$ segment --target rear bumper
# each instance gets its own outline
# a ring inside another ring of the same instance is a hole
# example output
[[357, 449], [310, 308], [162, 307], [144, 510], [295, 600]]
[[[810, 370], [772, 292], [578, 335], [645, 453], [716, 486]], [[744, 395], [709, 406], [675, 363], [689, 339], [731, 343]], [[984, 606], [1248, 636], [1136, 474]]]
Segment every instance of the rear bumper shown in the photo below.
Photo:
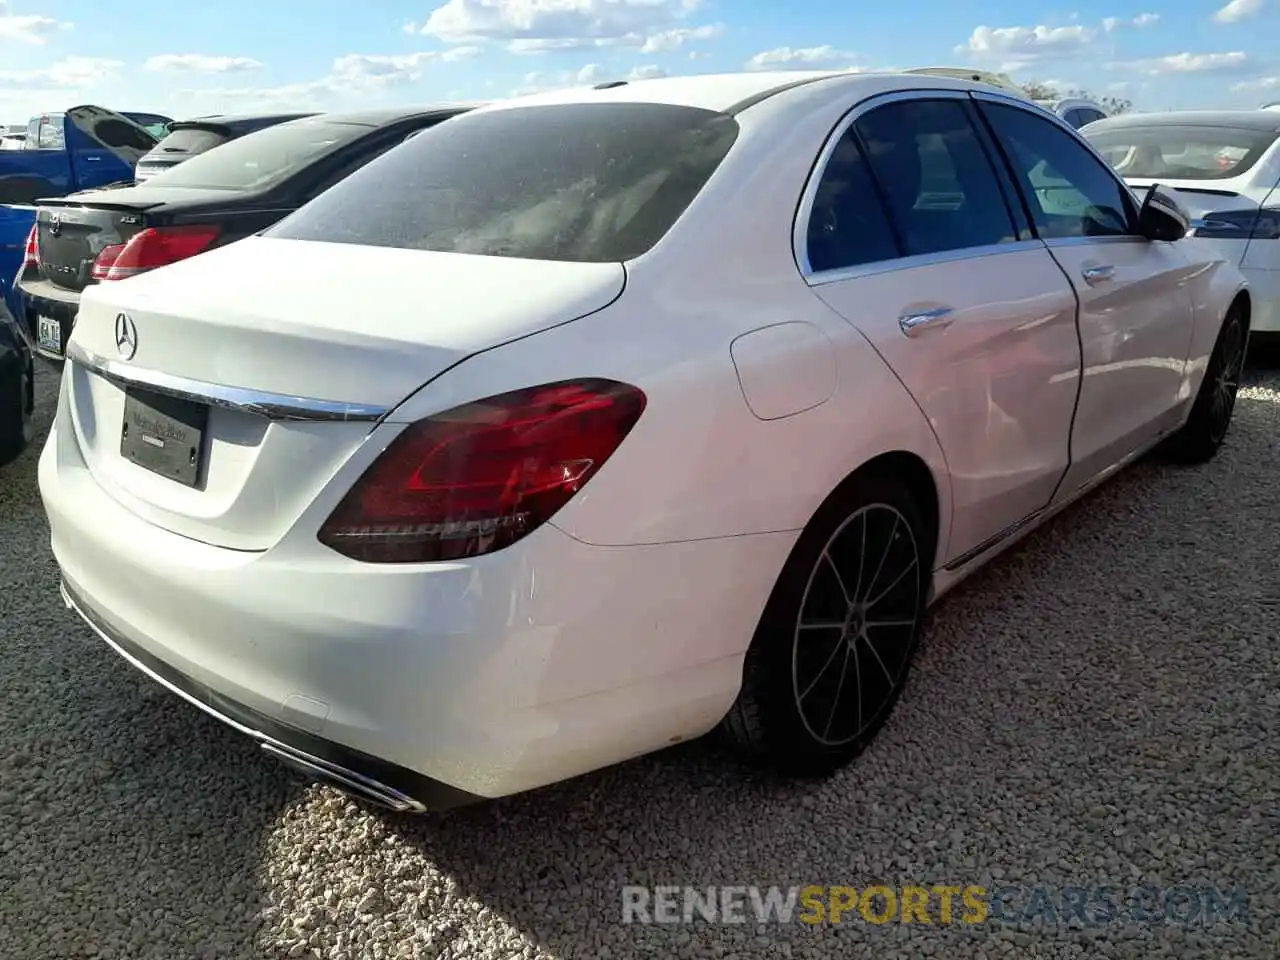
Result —
[[[34, 351], [38, 356], [56, 367], [60, 367], [64, 360], [66, 348], [79, 311], [80, 295], [78, 291], [63, 289], [46, 280], [23, 279], [17, 284], [16, 296], [23, 314], [18, 318], [24, 327]], [[57, 328], [57, 343], [41, 340], [40, 317], [53, 320]]]
[[483, 799], [379, 759], [307, 733], [219, 695], [215, 690], [185, 675], [138, 645], [112, 626], [105, 615], [95, 610], [78, 588], [64, 579], [59, 588], [65, 604], [82, 618], [99, 637], [136, 668], [189, 703], [228, 726], [258, 742], [263, 751], [292, 766], [355, 795], [398, 812], [418, 812], [447, 810]]
[[148, 523], [110, 497], [94, 480], [60, 409], [39, 464], [40, 488], [68, 600], [107, 642], [160, 683], [289, 760], [333, 781], [335, 773], [353, 779], [382, 802], [412, 800], [415, 808], [509, 795], [568, 778], [708, 732], [724, 716], [739, 691], [743, 656], [773, 582], [796, 537], [789, 533], [623, 548], [590, 547], [548, 525], [512, 547], [475, 561], [390, 568], [343, 559], [309, 537], [289, 538], [265, 552], [229, 550], [189, 540]]
[[1245, 267], [1240, 270], [1248, 282], [1252, 303], [1252, 312], [1250, 330], [1254, 333], [1271, 333], [1280, 332], [1280, 270], [1261, 269], [1252, 267]]

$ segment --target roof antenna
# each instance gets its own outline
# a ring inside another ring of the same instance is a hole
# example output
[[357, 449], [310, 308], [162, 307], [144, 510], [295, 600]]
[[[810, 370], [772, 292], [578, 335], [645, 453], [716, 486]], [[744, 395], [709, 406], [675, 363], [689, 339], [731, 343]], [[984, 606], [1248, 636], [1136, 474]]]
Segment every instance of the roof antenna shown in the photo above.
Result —
[[596, 84], [592, 89], [599, 90], [605, 90], [627, 85], [628, 81], [624, 80], [616, 80], [614, 81], [609, 81]]

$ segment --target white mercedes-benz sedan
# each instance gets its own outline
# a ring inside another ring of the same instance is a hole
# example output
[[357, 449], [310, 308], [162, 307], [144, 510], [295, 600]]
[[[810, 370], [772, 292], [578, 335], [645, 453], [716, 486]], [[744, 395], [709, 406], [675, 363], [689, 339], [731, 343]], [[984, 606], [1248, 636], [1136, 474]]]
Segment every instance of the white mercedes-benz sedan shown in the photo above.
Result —
[[[793, 775], [823, 775], [867, 746], [902, 691], [927, 605], [1047, 518], [1150, 448], [1186, 463], [1210, 459], [1228, 434], [1252, 313], [1249, 291], [1232, 263], [1189, 241], [1180, 206], [1155, 189], [1140, 200], [1068, 124], [1030, 102], [981, 84], [932, 76], [756, 73], [659, 80], [546, 94], [487, 106], [413, 137], [260, 235], [85, 294], [39, 476], [66, 603], [136, 668], [313, 776], [399, 810], [424, 811], [527, 790], [721, 729], [746, 756]], [[1050, 192], [1032, 186], [1046, 168], [1061, 182]]]

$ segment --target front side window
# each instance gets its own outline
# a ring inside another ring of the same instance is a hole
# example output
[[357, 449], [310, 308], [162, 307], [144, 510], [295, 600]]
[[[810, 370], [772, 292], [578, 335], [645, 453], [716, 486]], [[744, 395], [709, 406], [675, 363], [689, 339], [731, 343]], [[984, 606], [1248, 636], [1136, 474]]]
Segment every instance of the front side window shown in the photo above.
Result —
[[738, 122], [724, 113], [690, 107], [652, 103], [576, 103], [477, 111], [458, 116], [421, 132], [359, 170], [266, 232], [266, 236], [454, 253], [573, 262], [614, 262], [634, 259], [653, 247], [675, 223], [719, 166], [737, 138]]
[[1250, 170], [1277, 140], [1277, 130], [1173, 124], [1152, 125], [1114, 126], [1086, 134], [1088, 140], [1122, 176], [1143, 179], [1220, 180], [1239, 176]]
[[38, 149], [59, 150], [65, 149], [65, 134], [63, 117], [59, 116], [45, 117], [41, 119], [39, 127], [36, 145]]
[[955, 100], [914, 100], [888, 104], [871, 111], [854, 124], [867, 153], [871, 168], [882, 191], [906, 255], [920, 255], [1016, 242], [1019, 238], [995, 171], [974, 127], [965, 103]]
[[1073, 136], [1051, 122], [1019, 108], [984, 102], [981, 107], [1003, 147], [1026, 197], [1038, 232], [1043, 239], [1098, 236], [1123, 236], [1133, 233], [1134, 213], [1123, 186], [1110, 171]]

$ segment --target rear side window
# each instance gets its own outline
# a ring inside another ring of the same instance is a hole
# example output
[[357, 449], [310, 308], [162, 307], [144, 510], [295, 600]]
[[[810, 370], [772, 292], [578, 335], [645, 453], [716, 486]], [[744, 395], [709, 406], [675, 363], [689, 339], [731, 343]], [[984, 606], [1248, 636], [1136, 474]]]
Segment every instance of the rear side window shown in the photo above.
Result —
[[809, 269], [814, 273], [842, 269], [897, 258], [901, 253], [854, 130], [850, 127], [842, 136], [823, 170], [816, 189], [806, 230], [806, 252]]
[[185, 155], [193, 155], [205, 152], [223, 143], [227, 138], [224, 134], [211, 130], [195, 128], [175, 130], [164, 137], [152, 152], [157, 156], [180, 154]]
[[271, 186], [300, 171], [313, 162], [374, 131], [373, 127], [362, 124], [306, 119], [267, 128], [221, 144], [159, 174], [149, 182], [168, 186], [210, 189], [247, 190]]
[[636, 258], [658, 242], [697, 195], [735, 142], [738, 124], [728, 115], [690, 107], [643, 103], [580, 103], [494, 110], [465, 114], [420, 133], [332, 188], [266, 233], [283, 238], [556, 261], [613, 262]]
[[953, 100], [924, 100], [892, 103], [869, 112], [855, 123], [877, 181], [883, 190], [906, 255], [919, 255], [1016, 242], [1019, 238], [996, 173], [962, 102]]
[[1079, 129], [1087, 121], [1083, 120], [1083, 111], [1076, 109], [1067, 110], [1064, 116], [1065, 121], [1074, 128]]

